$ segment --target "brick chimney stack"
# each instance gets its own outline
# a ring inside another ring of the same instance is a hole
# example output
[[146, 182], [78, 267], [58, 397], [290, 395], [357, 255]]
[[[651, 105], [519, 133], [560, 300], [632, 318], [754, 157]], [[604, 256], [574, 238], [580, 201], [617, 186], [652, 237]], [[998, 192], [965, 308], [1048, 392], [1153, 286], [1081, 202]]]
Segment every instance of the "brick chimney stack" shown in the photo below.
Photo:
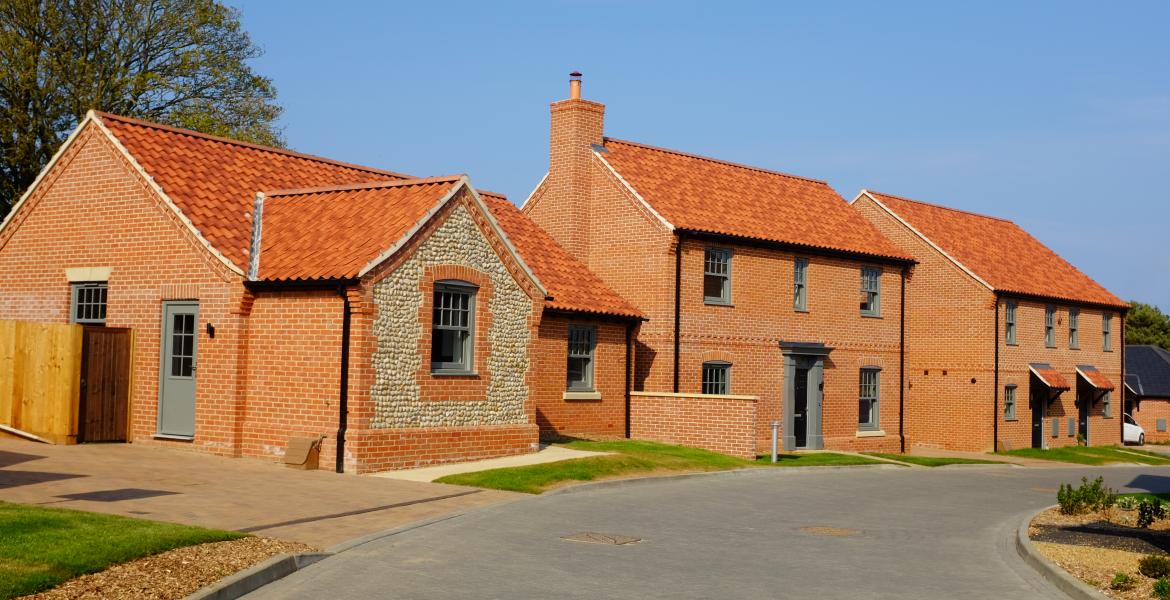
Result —
[[591, 196], [590, 183], [591, 177], [592, 147], [603, 142], [604, 104], [581, 99], [581, 73], [574, 71], [570, 76], [570, 88], [569, 99], [551, 103], [550, 160], [547, 191], [562, 209], [555, 222], [544, 222], [545, 229], [572, 254], [580, 260], [587, 262], [590, 201]]

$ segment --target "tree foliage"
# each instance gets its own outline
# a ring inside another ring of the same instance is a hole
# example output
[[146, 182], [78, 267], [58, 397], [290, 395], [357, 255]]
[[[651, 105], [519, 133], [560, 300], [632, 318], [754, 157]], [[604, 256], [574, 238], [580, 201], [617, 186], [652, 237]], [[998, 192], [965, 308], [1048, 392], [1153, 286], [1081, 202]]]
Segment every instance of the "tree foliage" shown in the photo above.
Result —
[[1155, 345], [1170, 350], [1170, 315], [1163, 314], [1158, 307], [1138, 302], [1132, 302], [1131, 308], [1126, 318], [1125, 340], [1126, 344], [1134, 344]]
[[271, 80], [253, 73], [247, 62], [262, 53], [242, 28], [237, 11], [214, 0], [0, 0], [0, 219], [7, 211], [90, 108], [268, 145], [284, 145], [276, 121], [281, 112]]

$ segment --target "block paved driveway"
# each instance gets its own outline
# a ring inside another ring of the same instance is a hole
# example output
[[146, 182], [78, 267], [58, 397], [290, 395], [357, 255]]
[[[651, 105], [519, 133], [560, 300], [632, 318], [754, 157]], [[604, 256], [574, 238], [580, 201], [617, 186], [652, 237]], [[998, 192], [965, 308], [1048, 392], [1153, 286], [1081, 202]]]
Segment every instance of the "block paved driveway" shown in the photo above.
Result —
[[259, 535], [299, 541], [324, 549], [344, 541], [412, 523], [521, 497], [517, 494], [454, 486], [337, 474], [330, 471], [298, 471], [267, 461], [218, 457], [188, 451], [131, 444], [48, 445], [0, 438], [0, 501], [84, 510], [225, 529], [249, 531]]
[[[367, 598], [874, 598], [1066, 599], [1022, 562], [1010, 540], [1018, 524], [1032, 511], [1054, 503], [1057, 484], [1103, 473], [1109, 485], [1132, 490], [1170, 491], [1170, 467], [1145, 467], [1030, 469], [998, 466], [929, 469], [879, 468], [821, 470], [776, 469], [633, 484], [531, 498], [486, 509], [357, 546], [249, 594], [248, 600], [328, 597], [332, 600]], [[606, 545], [564, 541], [561, 536], [586, 531], [642, 537], [645, 541], [628, 545]]]

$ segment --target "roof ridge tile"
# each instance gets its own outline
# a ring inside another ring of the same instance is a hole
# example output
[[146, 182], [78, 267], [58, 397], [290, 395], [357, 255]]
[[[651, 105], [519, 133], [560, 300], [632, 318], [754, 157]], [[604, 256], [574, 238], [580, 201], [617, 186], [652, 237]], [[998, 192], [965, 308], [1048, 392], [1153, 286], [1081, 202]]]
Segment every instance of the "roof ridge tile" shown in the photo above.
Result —
[[422, 185], [437, 183], [448, 183], [457, 181], [466, 176], [463, 174], [439, 176], [420, 178], [410, 178], [398, 180], [379, 182], [363, 182], [304, 188], [295, 188], [271, 190], [262, 192], [266, 198], [275, 198], [293, 196], [301, 196], [333, 192], [356, 191]]

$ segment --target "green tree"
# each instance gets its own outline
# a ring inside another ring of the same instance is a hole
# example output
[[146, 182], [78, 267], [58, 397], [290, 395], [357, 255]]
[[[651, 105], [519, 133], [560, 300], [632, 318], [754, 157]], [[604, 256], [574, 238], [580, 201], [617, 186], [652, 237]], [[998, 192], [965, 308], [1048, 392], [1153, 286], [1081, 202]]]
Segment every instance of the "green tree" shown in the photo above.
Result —
[[1126, 318], [1125, 340], [1126, 344], [1136, 344], [1155, 345], [1170, 350], [1170, 316], [1163, 313], [1158, 307], [1134, 301]]
[[275, 123], [281, 112], [271, 80], [254, 73], [246, 62], [262, 54], [241, 27], [238, 11], [213, 0], [0, 0], [0, 219], [7, 212], [90, 108], [268, 145], [283, 145], [282, 133]]

